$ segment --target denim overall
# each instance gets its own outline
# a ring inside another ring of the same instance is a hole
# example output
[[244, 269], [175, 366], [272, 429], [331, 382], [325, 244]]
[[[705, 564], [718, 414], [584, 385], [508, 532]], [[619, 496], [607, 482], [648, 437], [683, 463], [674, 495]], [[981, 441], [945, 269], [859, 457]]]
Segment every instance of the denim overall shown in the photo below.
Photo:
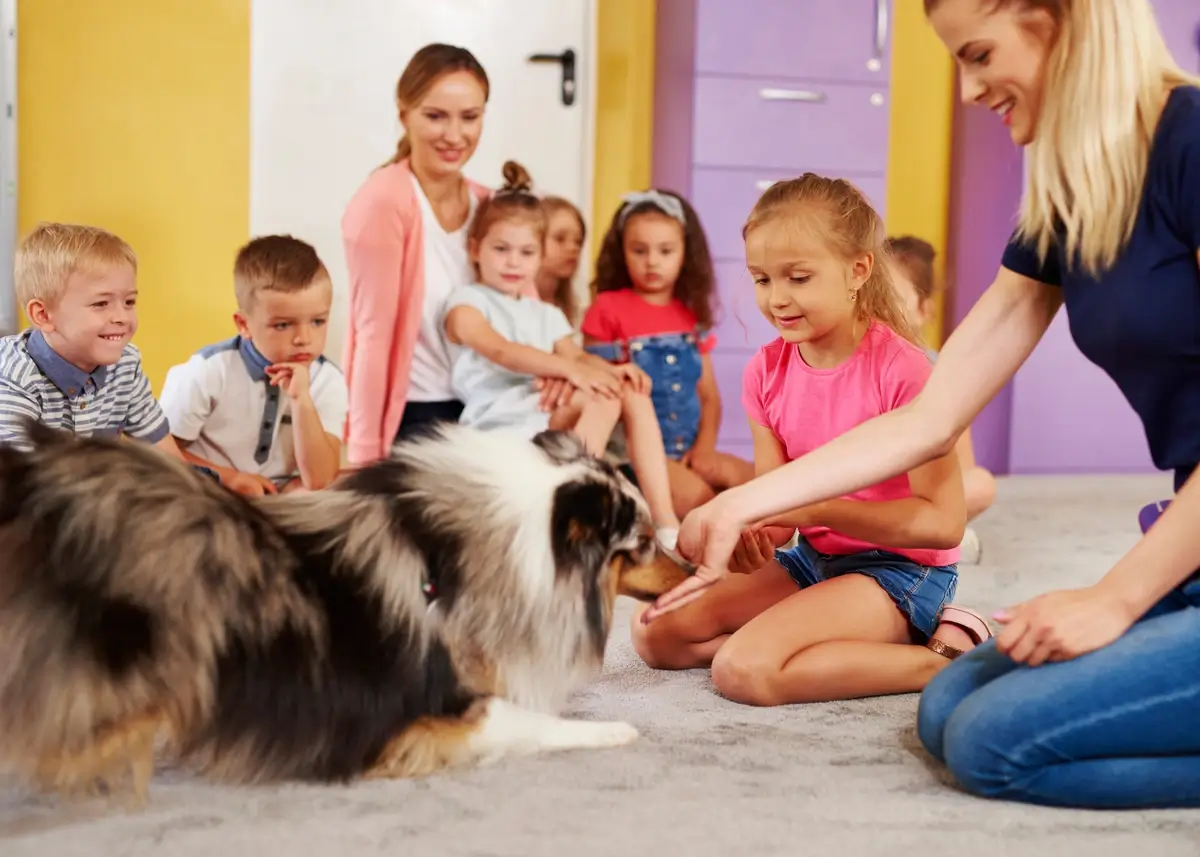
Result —
[[587, 346], [588, 351], [612, 363], [632, 362], [648, 374], [652, 383], [651, 397], [661, 429], [667, 457], [677, 460], [690, 450], [697, 435], [701, 411], [697, 388], [702, 372], [702, 363], [695, 333], [673, 333], [633, 338], [621, 341]]

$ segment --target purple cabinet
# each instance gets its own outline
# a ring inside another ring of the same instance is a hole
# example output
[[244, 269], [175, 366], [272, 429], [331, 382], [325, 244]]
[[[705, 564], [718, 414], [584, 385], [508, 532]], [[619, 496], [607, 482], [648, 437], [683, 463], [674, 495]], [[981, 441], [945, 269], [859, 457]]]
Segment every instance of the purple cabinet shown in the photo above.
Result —
[[712, 359], [723, 406], [719, 448], [751, 459], [752, 449], [746, 415], [741, 404], [741, 374], [748, 359], [776, 334], [758, 312], [745, 264], [741, 229], [756, 200], [771, 182], [811, 172], [851, 179], [883, 214], [888, 140], [892, 0], [657, 0], [654, 183], [687, 194], [703, 223], [714, 259], [720, 308]]
[[752, 165], [759, 168], [797, 172], [861, 173], [879, 170], [881, 151], [885, 157], [888, 128], [888, 103], [885, 87], [824, 83], [789, 83], [777, 78], [744, 78], [703, 77], [696, 80], [693, 161], [696, 166], [729, 166]]
[[762, 75], [863, 83], [886, 82], [890, 60], [890, 3], [886, 0], [696, 0], [696, 71], [701, 74]]

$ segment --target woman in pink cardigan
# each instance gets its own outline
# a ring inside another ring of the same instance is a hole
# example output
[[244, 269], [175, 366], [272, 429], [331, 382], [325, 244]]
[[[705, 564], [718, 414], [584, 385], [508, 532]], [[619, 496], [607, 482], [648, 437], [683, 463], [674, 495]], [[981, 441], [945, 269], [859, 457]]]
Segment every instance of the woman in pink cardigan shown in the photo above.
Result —
[[439, 420], [457, 421], [463, 407], [450, 389], [450, 365], [440, 323], [441, 306], [451, 289], [475, 281], [467, 253], [466, 234], [479, 201], [489, 196], [488, 189], [464, 177], [462, 170], [477, 148], [490, 87], [486, 72], [474, 56], [464, 48], [430, 43], [414, 54], [396, 85], [396, 102], [405, 132], [392, 159], [372, 173], [350, 201], [341, 223], [349, 280], [350, 316], [343, 363], [350, 391], [345, 447], [350, 463], [357, 466], [386, 457], [394, 441]]

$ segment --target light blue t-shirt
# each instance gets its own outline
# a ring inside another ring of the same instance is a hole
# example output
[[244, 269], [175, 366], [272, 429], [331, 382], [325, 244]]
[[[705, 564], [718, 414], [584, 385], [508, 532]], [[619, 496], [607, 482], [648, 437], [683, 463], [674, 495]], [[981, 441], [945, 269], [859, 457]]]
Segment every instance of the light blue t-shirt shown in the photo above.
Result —
[[[451, 386], [454, 393], [465, 405], [459, 422], [482, 430], [513, 429], [524, 431], [531, 437], [548, 426], [549, 414], [539, 410], [540, 394], [534, 389], [534, 376], [515, 373], [489, 360], [468, 347], [447, 343], [451, 359]], [[485, 285], [472, 284], [455, 288], [448, 297], [443, 310], [443, 319], [455, 306], [470, 306], [480, 311], [497, 333], [509, 341], [552, 353], [557, 342], [575, 333], [563, 312], [553, 304], [528, 297], [512, 297]]]

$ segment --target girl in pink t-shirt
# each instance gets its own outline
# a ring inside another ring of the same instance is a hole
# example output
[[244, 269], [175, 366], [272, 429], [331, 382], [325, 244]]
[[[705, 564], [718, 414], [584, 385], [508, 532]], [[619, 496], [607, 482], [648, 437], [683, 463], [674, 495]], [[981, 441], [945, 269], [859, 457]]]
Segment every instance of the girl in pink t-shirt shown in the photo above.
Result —
[[614, 363], [634, 362], [652, 378], [651, 394], [668, 454], [672, 497], [680, 516], [713, 498], [716, 491], [742, 484], [754, 476], [751, 463], [715, 449], [722, 407], [709, 355], [716, 341], [709, 331], [712, 325], [713, 270], [705, 236], [691, 205], [674, 193], [655, 190], [628, 194], [613, 219], [599, 253], [593, 301], [580, 325], [588, 350]]
[[[632, 629], [635, 648], [648, 664], [661, 668], [688, 668], [711, 664], [713, 682], [722, 695], [748, 704], [771, 705], [919, 691], [951, 659], [991, 636], [986, 622], [974, 612], [950, 605], [956, 589], [959, 548], [966, 522], [963, 484], [953, 451], [938, 460], [836, 500], [797, 509], [745, 531], [730, 568], [736, 572], [690, 603], [658, 618], [654, 609], [640, 611]], [[882, 262], [885, 233], [880, 218], [850, 182], [808, 175], [774, 185], [758, 201], [744, 229], [748, 267], [754, 279], [757, 306], [781, 335], [753, 356], [744, 373], [743, 399], [754, 437], [756, 475], [786, 464], [883, 412], [905, 407], [917, 394], [932, 371]], [[799, 532], [796, 547], [777, 551]]]

